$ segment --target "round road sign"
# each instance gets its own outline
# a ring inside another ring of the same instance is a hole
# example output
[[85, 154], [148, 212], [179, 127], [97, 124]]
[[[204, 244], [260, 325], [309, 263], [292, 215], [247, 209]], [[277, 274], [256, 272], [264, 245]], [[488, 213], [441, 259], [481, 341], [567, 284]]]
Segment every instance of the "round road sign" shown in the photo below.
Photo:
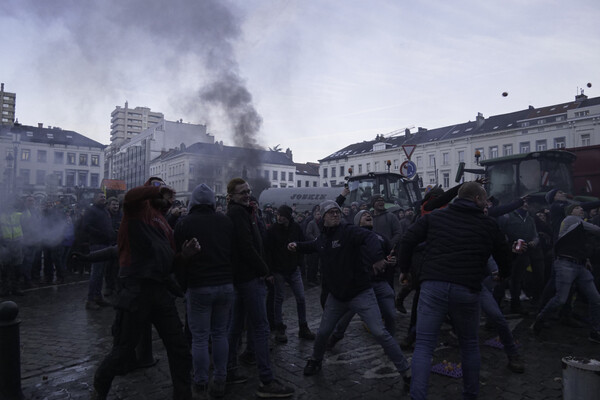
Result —
[[416, 174], [416, 164], [413, 162], [409, 160], [402, 163], [400, 167], [400, 173], [409, 179], [414, 177]]

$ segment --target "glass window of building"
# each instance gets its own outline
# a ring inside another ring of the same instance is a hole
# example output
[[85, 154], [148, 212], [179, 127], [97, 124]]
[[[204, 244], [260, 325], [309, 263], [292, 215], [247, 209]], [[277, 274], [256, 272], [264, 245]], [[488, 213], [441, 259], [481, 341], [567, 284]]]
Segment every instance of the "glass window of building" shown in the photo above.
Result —
[[566, 141], [565, 137], [554, 138], [554, 148], [557, 149], [561, 149], [566, 147]]
[[590, 134], [582, 134], [581, 137], [581, 146], [590, 146], [591, 143]]
[[336, 177], [336, 169], [335, 167], [331, 167], [331, 175], [332, 179], [334, 177]]
[[45, 163], [47, 159], [47, 152], [44, 150], [38, 150], [37, 153], [37, 161], [43, 163]]
[[544, 138], [544, 140], [536, 140], [536, 151], [542, 151], [547, 150], [547, 142]]
[[503, 145], [503, 156], [508, 156], [513, 154], [513, 145], [511, 144], [505, 144], [507, 145]]
[[76, 154], [74, 153], [67, 153], [67, 164], [71, 165], [75, 165], [76, 161]]
[[87, 161], [88, 159], [87, 154], [80, 154], [79, 157], [79, 165], [87, 165], [88, 161]]
[[272, 171], [272, 178], [273, 180], [277, 180], [278, 176], [278, 175], [277, 171]]
[[22, 149], [21, 152], [21, 161], [29, 161], [30, 157], [30, 150], [28, 149]]
[[464, 162], [465, 158], [465, 151], [463, 150], [459, 150], [458, 153], [458, 161], [460, 162]]
[[520, 148], [520, 153], [522, 154], [530, 152], [530, 142], [521, 142], [519, 146]]
[[63, 164], [64, 162], [64, 152], [55, 152], [54, 155], [54, 164]]
[[99, 166], [99, 155], [91, 155], [91, 166]]
[[489, 158], [497, 158], [498, 156], [498, 146], [491, 146], [489, 149]]
[[46, 172], [45, 170], [36, 170], [36, 185], [43, 185], [45, 184]]

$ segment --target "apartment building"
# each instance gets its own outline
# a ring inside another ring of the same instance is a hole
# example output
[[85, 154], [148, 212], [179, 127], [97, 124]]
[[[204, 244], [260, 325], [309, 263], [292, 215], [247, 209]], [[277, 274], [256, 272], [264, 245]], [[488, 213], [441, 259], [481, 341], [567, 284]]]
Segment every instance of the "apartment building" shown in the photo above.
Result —
[[15, 120], [16, 104], [16, 93], [5, 92], [4, 83], [0, 83], [0, 125], [7, 125], [12, 126]]
[[159, 112], [153, 112], [147, 107], [136, 107], [132, 109], [128, 107], [128, 103], [126, 100], [124, 107], [117, 106], [111, 113], [111, 133], [110, 138], [111, 142], [122, 142], [130, 139], [144, 130], [159, 123], [165, 116]]

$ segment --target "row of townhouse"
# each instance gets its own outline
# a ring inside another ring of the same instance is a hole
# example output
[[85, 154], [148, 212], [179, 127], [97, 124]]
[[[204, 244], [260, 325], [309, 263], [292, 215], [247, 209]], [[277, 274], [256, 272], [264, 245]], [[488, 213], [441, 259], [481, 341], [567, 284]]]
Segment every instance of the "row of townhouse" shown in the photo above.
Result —
[[475, 168], [481, 160], [522, 153], [558, 148], [571, 148], [596, 145], [600, 144], [600, 97], [589, 98], [583, 94], [576, 96], [575, 101], [538, 108], [532, 107], [511, 113], [493, 116], [486, 118], [479, 112], [475, 120], [434, 129], [419, 128], [414, 134], [407, 129], [403, 135], [387, 137], [380, 135], [374, 140], [351, 144], [320, 160], [320, 178], [322, 186], [337, 186], [343, 184], [349, 168], [356, 174], [388, 170], [388, 161], [390, 161], [389, 169], [393, 172], [400, 172], [400, 166], [408, 159], [403, 148], [415, 147], [411, 159], [416, 165], [418, 175], [422, 181], [420, 186], [441, 185], [444, 189], [453, 186], [456, 173], [460, 162], [464, 162], [467, 168]]
[[105, 145], [84, 136], [76, 132], [55, 127], [44, 127], [41, 123], [36, 127], [17, 124], [0, 126], [0, 153], [4, 158], [4, 162], [0, 164], [0, 178], [4, 182], [5, 192], [14, 193], [18, 195], [39, 192], [51, 194], [64, 194], [78, 188], [99, 188], [103, 175], [104, 153]]

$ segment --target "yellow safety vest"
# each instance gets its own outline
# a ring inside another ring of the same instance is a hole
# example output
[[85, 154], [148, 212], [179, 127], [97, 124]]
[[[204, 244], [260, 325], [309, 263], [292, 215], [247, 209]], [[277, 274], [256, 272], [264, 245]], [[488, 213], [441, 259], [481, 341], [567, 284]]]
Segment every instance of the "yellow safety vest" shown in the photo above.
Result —
[[2, 233], [3, 239], [8, 240], [17, 240], [22, 239], [23, 236], [21, 224], [21, 213], [17, 212], [14, 212], [10, 214], [4, 214], [0, 215], [0, 222]]

